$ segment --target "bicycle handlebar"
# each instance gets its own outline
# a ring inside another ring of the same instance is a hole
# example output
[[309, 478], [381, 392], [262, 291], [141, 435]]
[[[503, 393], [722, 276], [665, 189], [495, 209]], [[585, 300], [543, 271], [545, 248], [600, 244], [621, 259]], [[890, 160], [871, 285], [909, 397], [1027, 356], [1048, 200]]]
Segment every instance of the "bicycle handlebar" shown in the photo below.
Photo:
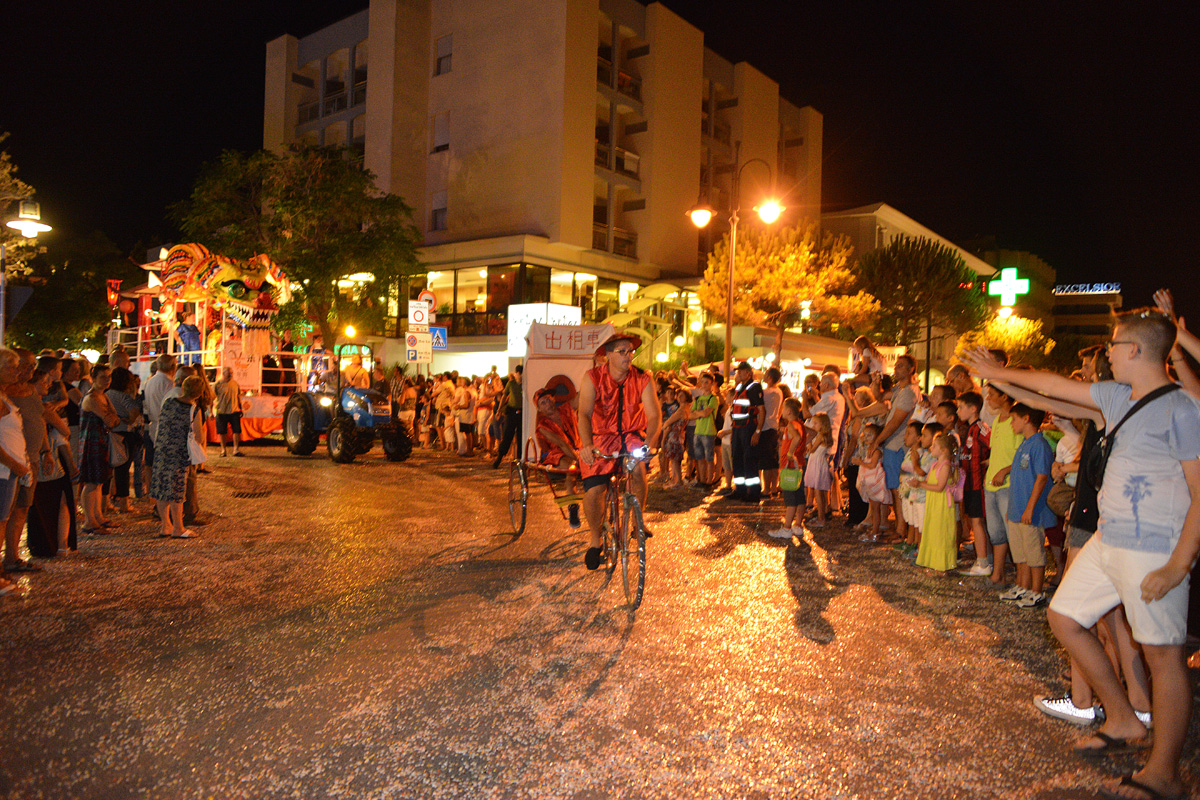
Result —
[[593, 454], [595, 458], [610, 460], [616, 460], [620, 458], [628, 458], [639, 461], [651, 460], [657, 453], [657, 451], [651, 451], [648, 445], [643, 446], [627, 453], [619, 452], [608, 454], [601, 453], [594, 450]]

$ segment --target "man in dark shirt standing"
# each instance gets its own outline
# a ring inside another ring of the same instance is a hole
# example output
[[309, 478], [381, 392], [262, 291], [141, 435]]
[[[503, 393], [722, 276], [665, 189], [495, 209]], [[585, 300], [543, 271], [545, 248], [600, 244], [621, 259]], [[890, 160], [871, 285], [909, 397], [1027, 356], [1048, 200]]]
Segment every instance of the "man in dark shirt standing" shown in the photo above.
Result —
[[756, 452], [765, 418], [764, 398], [761, 384], [754, 380], [753, 369], [744, 361], [739, 364], [735, 373], [736, 382], [731, 416], [732, 424], [731, 440], [734, 490], [731, 497], [749, 502], [758, 502], [761, 498], [761, 489]]

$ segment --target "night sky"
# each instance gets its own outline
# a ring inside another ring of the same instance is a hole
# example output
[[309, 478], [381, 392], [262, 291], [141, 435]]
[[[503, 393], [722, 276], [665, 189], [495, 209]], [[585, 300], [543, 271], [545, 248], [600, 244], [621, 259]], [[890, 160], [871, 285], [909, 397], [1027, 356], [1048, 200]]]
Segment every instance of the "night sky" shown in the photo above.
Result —
[[[1058, 269], [1060, 282], [1121, 281], [1127, 306], [1145, 303], [1158, 283], [1173, 285], [1184, 310], [1200, 309], [1200, 283], [1193, 279], [1194, 229], [1200, 213], [1196, 123], [1200, 118], [1200, 15], [1192, 4], [886, 3], [673, 0], [666, 5], [706, 32], [706, 44], [732, 61], [747, 60], [780, 83], [782, 96], [825, 114], [824, 203], [832, 211], [883, 200], [956, 243], [992, 234], [1003, 247], [1034, 251]], [[284, 32], [302, 36], [365, 7], [365, 2], [208, 0], [137, 12], [133, 4], [21, 3], [5, 9], [0, 128], [13, 134], [4, 145], [37, 192], [45, 218], [63, 233], [99, 228], [127, 251], [136, 243], [175, 239], [165, 208], [186, 196], [200, 164], [226, 148], [253, 149], [261, 146], [264, 43]]]

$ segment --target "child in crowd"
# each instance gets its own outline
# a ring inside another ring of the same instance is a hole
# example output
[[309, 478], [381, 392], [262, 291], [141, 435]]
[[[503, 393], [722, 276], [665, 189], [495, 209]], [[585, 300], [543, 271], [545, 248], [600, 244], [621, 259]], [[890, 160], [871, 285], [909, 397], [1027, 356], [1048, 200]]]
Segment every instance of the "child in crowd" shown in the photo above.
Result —
[[867, 423], [862, 426], [860, 435], [866, 447], [852, 458], [852, 463], [858, 466], [857, 488], [860, 494], [869, 504], [867, 521], [870, 527], [869, 532], [860, 541], [879, 542], [881, 537], [880, 529], [887, 512], [886, 507], [892, 504], [891, 492], [886, 488], [886, 478], [881, 463], [882, 452], [880, 448], [879, 435], [883, 429], [876, 423]]
[[[905, 457], [901, 466], [902, 476], [900, 482], [901, 507], [897, 511], [897, 516], [902, 517], [906, 525], [906, 539], [901, 545], [901, 549], [914, 551], [919, 543], [920, 525], [919, 510], [923, 510], [924, 491], [915, 489], [907, 478], [914, 476], [925, 478], [920, 465], [920, 448], [923, 423], [912, 421], [907, 424], [903, 441], [905, 449]], [[918, 500], [922, 506], [915, 505]]]
[[828, 491], [832, 484], [832, 474], [830, 462], [830, 451], [834, 443], [831, 425], [828, 415], [822, 411], [809, 418], [813, 434], [809, 437], [807, 462], [804, 478], [804, 487], [811, 490], [811, 502], [816, 510], [816, 518], [809, 527], [821, 528], [825, 525], [828, 508]]
[[669, 387], [664, 390], [662, 441], [660, 455], [660, 466], [665, 459], [665, 467], [663, 471], [664, 488], [672, 488], [682, 485], [682, 461], [684, 453], [684, 438], [686, 422], [690, 412], [689, 396], [684, 390], [676, 390]]
[[1007, 521], [1010, 489], [1009, 476], [1014, 455], [1023, 438], [1014, 431], [1011, 418], [1013, 399], [990, 383], [986, 390], [986, 404], [997, 413], [990, 434], [990, 458], [984, 482], [985, 513], [987, 529], [993, 552], [993, 570], [991, 578], [994, 584], [1004, 584], [1006, 575], [1006, 562], [1009, 550], [1007, 531]]
[[916, 560], [916, 565], [939, 571], [945, 572], [955, 568], [957, 564], [957, 527], [951, 488], [957, 479], [957, 468], [958, 455], [954, 439], [947, 433], [943, 431], [935, 434], [930, 443], [930, 454], [933, 459], [926, 480], [915, 478], [910, 479], [914, 488], [924, 489], [926, 495], [922, 535]]
[[[1084, 424], [1083, 420], [1074, 420], [1047, 413], [1043, 427], [1043, 434], [1049, 441], [1051, 431], [1061, 434], [1057, 441], [1052, 443], [1054, 450], [1054, 462], [1051, 467], [1051, 492], [1060, 483], [1065, 485], [1060, 491], [1073, 492], [1067, 497], [1073, 497], [1075, 472], [1068, 473], [1065, 467], [1075, 464], [1080, 457], [1081, 441], [1081, 434]], [[1047, 543], [1056, 565], [1056, 573], [1054, 582], [1047, 581], [1047, 586], [1055, 589], [1064, 572], [1065, 516], [1065, 509], [1051, 507], [1051, 511], [1056, 515], [1055, 524], [1046, 530]]]
[[717, 438], [720, 442], [720, 454], [724, 485], [721, 491], [722, 494], [730, 494], [733, 490], [732, 485], [733, 473], [731, 439], [734, 387], [730, 386], [725, 389], [723, 423], [721, 428], [717, 433]]
[[719, 401], [713, 391], [713, 377], [706, 372], [700, 375], [698, 385], [700, 394], [693, 399], [690, 409], [690, 418], [694, 423], [692, 459], [696, 466], [696, 488], [709, 490], [717, 479], [714, 458], [717, 428], [716, 424]]
[[944, 432], [953, 440], [957, 450], [961, 453], [962, 445], [962, 440], [959, 430], [956, 402], [946, 400], [935, 407], [933, 421], [942, 426]]
[[992, 574], [992, 566], [988, 550], [990, 544], [984, 522], [984, 477], [990, 453], [989, 439], [990, 431], [980, 419], [983, 402], [982, 396], [974, 391], [964, 393], [958, 400], [958, 418], [966, 427], [961, 454], [961, 467], [965, 475], [963, 507], [963, 519], [971, 532], [976, 555], [975, 564], [969, 569], [962, 571], [964, 575], [979, 577]]
[[[805, 462], [806, 445], [806, 430], [803, 424], [801, 404], [797, 398], [789, 397], [782, 403], [781, 414], [780, 470], [802, 467]], [[802, 480], [801, 485], [792, 490], [781, 489], [784, 506], [783, 527], [768, 534], [774, 538], [789, 538], [794, 534], [803, 534], [802, 521], [805, 509], [804, 497], [805, 487]]]
[[1050, 475], [1054, 457], [1050, 445], [1039, 431], [1046, 412], [1019, 403], [1011, 408], [1010, 419], [1014, 432], [1023, 438], [1015, 452], [1010, 472], [1011, 488], [1007, 517], [1008, 541], [1017, 570], [1017, 584], [1001, 594], [999, 599], [1015, 603], [1022, 608], [1040, 607], [1047, 599], [1042, 591], [1045, 565], [1045, 529], [1055, 524], [1056, 518], [1045, 503], [1050, 487]]
[[659, 388], [660, 404], [660, 410], [662, 423], [658, 462], [659, 475], [655, 478], [653, 482], [664, 482], [664, 488], [670, 488], [675, 485], [670, 468], [670, 455], [668, 442], [669, 436], [669, 425], [681, 405], [675, 401], [675, 389], [665, 384], [660, 384]]

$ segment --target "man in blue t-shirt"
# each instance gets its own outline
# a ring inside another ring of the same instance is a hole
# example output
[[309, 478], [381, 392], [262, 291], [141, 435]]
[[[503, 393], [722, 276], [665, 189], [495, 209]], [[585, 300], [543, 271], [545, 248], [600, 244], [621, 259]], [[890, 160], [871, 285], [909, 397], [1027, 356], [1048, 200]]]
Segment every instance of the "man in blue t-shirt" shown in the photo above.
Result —
[[[1075, 746], [1077, 755], [1110, 755], [1143, 748], [1151, 715], [1136, 713], [1101, 643], [1090, 630], [1110, 609], [1122, 604], [1135, 641], [1140, 644], [1152, 679], [1153, 745], [1143, 768], [1105, 788], [1107, 795], [1125, 797], [1182, 796], [1186, 791], [1177, 769], [1193, 707], [1186, 655], [1189, 574], [1200, 547], [1200, 406], [1191, 395], [1175, 389], [1165, 366], [1176, 342], [1174, 319], [1157, 309], [1141, 309], [1120, 315], [1107, 349], [1115, 381], [1087, 384], [1049, 373], [1001, 368], [978, 349], [965, 354], [963, 360], [985, 378], [1008, 382], [1079, 406], [1083, 417], [1099, 409], [1110, 432], [1119, 425], [1099, 490], [1099, 528], [1071, 563], [1050, 606], [1047, 621], [1099, 697], [1106, 713], [1104, 723]], [[1167, 390], [1127, 417], [1136, 402], [1159, 390]]]
[[1051, 486], [1050, 475], [1054, 454], [1049, 444], [1039, 431], [1046, 413], [1019, 402], [1011, 411], [1011, 422], [1014, 432], [1022, 436], [1023, 440], [1015, 452], [1010, 473], [1010, 495], [1006, 524], [1007, 536], [1012, 557], [1017, 569], [1017, 584], [1000, 595], [1000, 599], [1013, 602], [1020, 608], [1040, 607], [1047, 602], [1042, 590], [1045, 566], [1045, 530], [1058, 521], [1046, 503]]

